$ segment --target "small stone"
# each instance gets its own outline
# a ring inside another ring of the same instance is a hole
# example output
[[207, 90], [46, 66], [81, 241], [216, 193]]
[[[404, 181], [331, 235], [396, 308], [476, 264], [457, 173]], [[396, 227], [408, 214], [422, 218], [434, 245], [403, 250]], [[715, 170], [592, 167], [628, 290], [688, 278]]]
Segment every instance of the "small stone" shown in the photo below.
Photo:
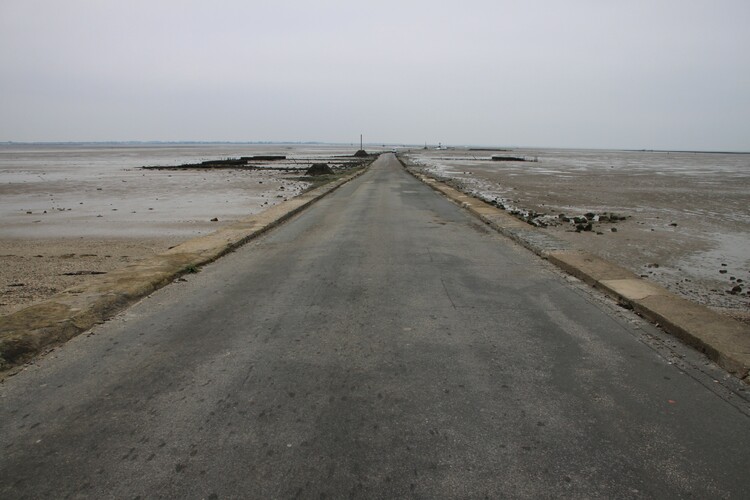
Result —
[[673, 227], [677, 227], [678, 225], [678, 224], [673, 222], [673, 223], [668, 224]]
[[210, 219], [211, 222], [218, 222], [218, 218], [215, 217], [215, 218]]
[[612, 232], [616, 232], [618, 231], [616, 227], [615, 229], [614, 227], [609, 230]]
[[722, 274], [726, 274], [727, 272], [727, 270], [723, 269], [718, 271], [720, 272], [718, 273]]

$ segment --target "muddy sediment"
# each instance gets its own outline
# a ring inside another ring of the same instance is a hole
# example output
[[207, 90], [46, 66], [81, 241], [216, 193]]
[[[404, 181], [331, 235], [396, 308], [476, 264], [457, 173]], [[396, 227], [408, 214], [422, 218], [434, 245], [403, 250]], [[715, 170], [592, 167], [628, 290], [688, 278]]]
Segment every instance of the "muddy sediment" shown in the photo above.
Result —
[[479, 151], [457, 149], [446, 151], [414, 151], [405, 157], [414, 167], [447, 181], [455, 187], [504, 209], [524, 221], [568, 242], [575, 248], [581, 248], [622, 265], [639, 275], [662, 285], [679, 295], [746, 322], [750, 320], [750, 155], [734, 155], [683, 153], [529, 150], [512, 151], [514, 155], [539, 158], [536, 162], [493, 162], [490, 155]]
[[[348, 171], [361, 165], [346, 148], [304, 148], [296, 146], [254, 147], [170, 145], [150, 147], [128, 146], [101, 147], [45, 146], [0, 148], [0, 171], [5, 182], [0, 186], [0, 315], [7, 314], [135, 261], [162, 252], [187, 239], [208, 234], [227, 224], [260, 212], [299, 194], [323, 181], [317, 178], [305, 178], [305, 171], [315, 162], [328, 161], [336, 172]], [[255, 162], [254, 168], [241, 168], [223, 160], [235, 158]], [[205, 152], [209, 158], [198, 161], [174, 161], [179, 158], [199, 157]], [[165, 166], [153, 169], [141, 168], [148, 162]], [[225, 150], [236, 154], [220, 154]]]

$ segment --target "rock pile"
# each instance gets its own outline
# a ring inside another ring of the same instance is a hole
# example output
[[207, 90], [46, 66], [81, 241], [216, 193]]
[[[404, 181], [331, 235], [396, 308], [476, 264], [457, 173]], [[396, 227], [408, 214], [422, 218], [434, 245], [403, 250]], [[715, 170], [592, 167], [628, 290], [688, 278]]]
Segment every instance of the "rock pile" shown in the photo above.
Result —
[[315, 163], [310, 166], [307, 170], [305, 175], [312, 176], [316, 176], [333, 174], [335, 172], [331, 168], [327, 163]]

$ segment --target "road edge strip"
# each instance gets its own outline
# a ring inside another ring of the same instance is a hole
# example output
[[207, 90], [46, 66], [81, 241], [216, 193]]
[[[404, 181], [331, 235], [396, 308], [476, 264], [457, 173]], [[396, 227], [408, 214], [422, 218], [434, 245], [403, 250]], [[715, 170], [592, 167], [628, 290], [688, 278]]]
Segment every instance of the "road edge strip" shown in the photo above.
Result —
[[569, 274], [602, 291], [626, 307], [630, 308], [662, 329], [703, 353], [710, 359], [746, 384], [750, 384], [750, 327], [736, 320], [721, 315], [702, 305], [686, 300], [618, 265], [583, 251], [570, 249], [567, 243], [553, 237], [548, 237], [538, 229], [514, 217], [503, 210], [454, 188], [431, 176], [411, 170], [399, 159], [406, 172], [474, 215], [498, 232], [527, 248]]
[[64, 342], [111, 318], [128, 307], [185, 274], [195, 272], [197, 268], [212, 262], [279, 225], [345, 184], [365, 173], [374, 160], [364, 168], [354, 173], [306, 192], [257, 214], [227, 225], [210, 234], [185, 241], [162, 253], [138, 261], [100, 276], [90, 282], [69, 288], [43, 301], [7, 315], [0, 316], [0, 377], [46, 350]]

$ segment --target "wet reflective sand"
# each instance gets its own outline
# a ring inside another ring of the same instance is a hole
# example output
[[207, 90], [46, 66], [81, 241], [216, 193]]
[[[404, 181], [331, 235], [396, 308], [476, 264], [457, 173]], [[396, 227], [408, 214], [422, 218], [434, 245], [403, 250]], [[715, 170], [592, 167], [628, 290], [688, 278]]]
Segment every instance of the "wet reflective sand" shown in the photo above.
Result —
[[[314, 159], [353, 153], [358, 148], [322, 146], [205, 145], [12, 145], [2, 144], [0, 148], [0, 314], [4, 314], [44, 298], [91, 277], [93, 272], [106, 272], [174, 245], [183, 240], [210, 233], [224, 224], [252, 215], [298, 194], [310, 184], [298, 180], [308, 162]], [[279, 154], [288, 156], [292, 165], [303, 169], [297, 172], [222, 169], [214, 170], [145, 170], [140, 167], [151, 165], [164, 166], [260, 154]]]

